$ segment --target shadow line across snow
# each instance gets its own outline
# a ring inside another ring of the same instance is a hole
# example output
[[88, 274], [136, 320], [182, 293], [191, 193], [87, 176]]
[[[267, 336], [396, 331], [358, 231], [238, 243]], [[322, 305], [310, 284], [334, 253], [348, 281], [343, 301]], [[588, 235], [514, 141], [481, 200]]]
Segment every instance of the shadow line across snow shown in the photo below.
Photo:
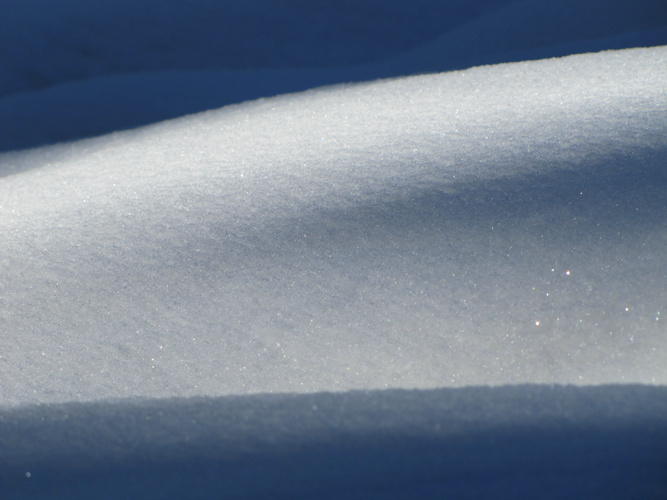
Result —
[[437, 498], [664, 498], [667, 490], [667, 387], [632, 385], [587, 386], [521, 385], [452, 389], [361, 391], [330, 393], [234, 396], [214, 398], [136, 399], [7, 408], [0, 411], [0, 498], [213, 498]]

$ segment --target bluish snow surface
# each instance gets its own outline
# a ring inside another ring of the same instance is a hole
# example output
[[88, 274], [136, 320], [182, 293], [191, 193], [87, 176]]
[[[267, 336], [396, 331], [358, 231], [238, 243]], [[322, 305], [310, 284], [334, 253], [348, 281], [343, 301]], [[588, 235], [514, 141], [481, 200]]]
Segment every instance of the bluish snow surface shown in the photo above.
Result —
[[298, 498], [376, 500], [384, 499], [499, 498], [664, 498], [667, 396], [665, 387], [632, 386], [562, 387], [526, 385], [513, 387], [331, 393], [98, 402], [29, 407], [0, 412], [0, 433], [4, 443], [0, 458], [0, 488], [5, 498], [36, 499], [51, 498], [84, 499], [150, 498], [155, 499], [206, 498]]
[[[479, 67], [472, 65], [666, 43], [664, 6], [652, 1], [563, 2], [562, 10], [539, 1], [451, 2], [449, 10], [424, 0], [421, 13], [398, 2], [267, 2], [203, 2], [191, 12], [168, 2], [61, 2], [30, 0], [0, 5], [0, 149], [0, 228], [0, 498], [496, 498], [664, 498], [667, 494], [667, 327], [667, 46], [657, 46]], [[130, 130], [124, 128], [260, 96], [267, 97]], [[23, 151], [9, 150], [114, 130], [110, 135]], [[254, 29], [256, 38], [225, 51], [218, 48], [240, 40]], [[230, 32], [214, 35], [223, 11]], [[403, 75], [454, 68], [459, 71], [412, 76]], [[282, 95], [321, 84], [357, 81]], [[126, 38], [114, 35], [125, 18]]]

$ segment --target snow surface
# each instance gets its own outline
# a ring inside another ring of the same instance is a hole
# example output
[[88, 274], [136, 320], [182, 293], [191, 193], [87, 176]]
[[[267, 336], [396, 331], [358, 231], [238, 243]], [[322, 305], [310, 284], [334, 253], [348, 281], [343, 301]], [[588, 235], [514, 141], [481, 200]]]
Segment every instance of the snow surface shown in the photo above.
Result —
[[641, 386], [555, 387], [530, 385], [498, 388], [439, 389], [428, 391], [386, 391], [250, 396], [213, 399], [203, 398], [109, 402], [29, 407], [0, 414], [0, 434], [3, 438], [0, 474], [5, 498], [65, 498], [69, 499], [164, 498], [279, 498], [356, 499], [527, 498], [664, 498], [667, 400], [665, 388]]
[[194, 2], [170, 2], [162, 0], [123, 0], [90, 2], [86, 0], [12, 0], [0, 4], [0, 150], [4, 151], [93, 136], [261, 97], [305, 90], [322, 85], [459, 69], [486, 64], [561, 56], [577, 53], [667, 44], [667, 3], [661, 0], [563, 0], [548, 2], [541, 0], [409, 0], [242, 0], [198, 0]]
[[[233, 498], [529, 498], [662, 498], [667, 492], [667, 330], [664, 318], [667, 301], [667, 47], [651, 47], [463, 69], [459, 71], [331, 86], [243, 103], [101, 137], [0, 155], [0, 497], [5, 498], [209, 498], [224, 493]], [[249, 84], [265, 96], [320, 84], [535, 57], [622, 46], [665, 35], [660, 2], [575, 2], [583, 24], [575, 31], [575, 16], [535, 1], [491, 3], [478, 11], [463, 2], [447, 29], [405, 29], [405, 39], [386, 46], [387, 31], [357, 28], [355, 41], [301, 32], [272, 68], [260, 50], [291, 30], [259, 30], [268, 36], [234, 54], [190, 51], [210, 41], [195, 28], [208, 16], [164, 2], [164, 16], [182, 19], [184, 53], [157, 58], [149, 25], [143, 33], [149, 50], [126, 55], [144, 39], [110, 41], [99, 34], [142, 4], [63, 2], [68, 8], [34, 0], [4, 4], [6, 29], [23, 26], [35, 48], [79, 47], [36, 60], [41, 76], [26, 69], [29, 42], [3, 53], [6, 95], [0, 102], [3, 149], [54, 141], [55, 130], [70, 138], [130, 126], [163, 118], [160, 104], [205, 85], [213, 96], [221, 78], [235, 78], [236, 100]], [[377, 13], [346, 2], [257, 2], [240, 16], [281, 4], [313, 21], [335, 5], [341, 14], [330, 21], [336, 33], [357, 9], [362, 19]], [[386, 24], [406, 16], [401, 2], [386, 2]], [[586, 25], [585, 19], [604, 3], [609, 21]], [[549, 14], [571, 23], [544, 33]], [[77, 113], [100, 95], [107, 96], [90, 116]], [[123, 93], [135, 102], [134, 111], [113, 102]], [[526, 29], [503, 35], [511, 19]], [[66, 32], [71, 15], [85, 28]], [[429, 11], [408, 26], [428, 26]], [[325, 47], [336, 47], [331, 58], [316, 59]], [[117, 110], [102, 126], [97, 119]], [[194, 111], [185, 103], [175, 114]], [[146, 16], [131, 19], [144, 27]], [[258, 26], [271, 24], [259, 14]]]
[[[455, 72], [328, 88], [252, 102], [81, 143], [4, 156], [0, 169], [9, 172], [0, 186], [3, 241], [3, 336], [4, 369], [2, 401], [13, 404], [137, 396], [152, 397], [240, 394], [255, 392], [432, 387], [518, 383], [667, 383], [665, 326], [658, 320], [666, 301], [667, 213], [664, 164], [666, 139], [665, 48], [652, 48], [478, 68]], [[25, 366], [33, 366], [31, 377], [21, 376]]]

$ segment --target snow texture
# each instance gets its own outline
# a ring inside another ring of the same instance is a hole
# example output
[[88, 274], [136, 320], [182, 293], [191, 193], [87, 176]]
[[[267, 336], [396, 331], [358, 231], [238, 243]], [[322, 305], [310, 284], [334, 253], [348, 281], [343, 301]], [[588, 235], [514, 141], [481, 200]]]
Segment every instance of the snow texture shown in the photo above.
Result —
[[198, 0], [194, 3], [157, 0], [123, 0], [90, 2], [86, 0], [13, 0], [0, 5], [0, 152], [117, 131], [260, 97], [299, 91], [322, 85], [460, 69], [480, 65], [569, 55], [577, 53], [667, 44], [667, 5], [661, 0], [563, 0], [548, 3], [543, 0], [409, 0], [243, 0]]
[[[379, 10], [349, 2], [267, 2], [205, 2], [185, 15], [177, 3], [163, 2], [158, 16], [152, 2], [29, 2], [5, 3], [0, 42], [7, 47], [7, 32], [23, 41], [1, 56], [0, 147], [8, 150], [117, 129], [110, 135], [0, 154], [0, 498], [186, 498], [349, 498], [663, 498], [667, 493], [667, 331], [664, 318], [667, 302], [667, 45], [468, 68], [473, 64], [531, 59], [601, 48], [621, 48], [665, 36], [666, 17], [660, 2], [568, 2], [579, 17], [536, 1], [452, 2], [450, 12], [425, 1], [423, 14], [392, 1]], [[258, 31], [263, 37], [234, 50], [204, 50], [222, 11], [234, 30], [249, 15], [260, 28], [285, 15], [285, 27]], [[240, 103], [131, 130], [121, 129], [181, 114], [211, 107], [210, 95], [225, 102], [380, 76], [396, 78], [334, 85]], [[113, 42], [103, 35], [128, 17], [128, 37]], [[179, 41], [160, 35], [173, 17]], [[603, 3], [607, 21], [585, 24]], [[571, 24], [544, 31], [551, 15]], [[352, 26], [352, 12], [373, 27]], [[460, 67], [455, 72], [399, 76]], [[32, 49], [42, 56], [27, 70]], [[428, 21], [451, 13], [447, 25]], [[387, 45], [392, 29], [403, 35]]]
[[[430, 387], [518, 383], [667, 383], [665, 330], [658, 318], [665, 301], [667, 214], [664, 164], [666, 139], [665, 47], [588, 55], [329, 88], [248, 103], [86, 142], [4, 156], [2, 185], [3, 279], [3, 352], [13, 353], [4, 360], [3, 402], [14, 404], [138, 396], [153, 397], [240, 394], [260, 392]], [[21, 376], [25, 366], [33, 366], [32, 377]]]
[[663, 498], [665, 492], [667, 391], [664, 386], [547, 387], [534, 385], [497, 388], [440, 389], [427, 391], [379, 391], [330, 394], [251, 396], [115, 402], [72, 403], [0, 412], [0, 432], [3, 437], [0, 473], [5, 498], [37, 499], [198, 498], [438, 499], [443, 498]]

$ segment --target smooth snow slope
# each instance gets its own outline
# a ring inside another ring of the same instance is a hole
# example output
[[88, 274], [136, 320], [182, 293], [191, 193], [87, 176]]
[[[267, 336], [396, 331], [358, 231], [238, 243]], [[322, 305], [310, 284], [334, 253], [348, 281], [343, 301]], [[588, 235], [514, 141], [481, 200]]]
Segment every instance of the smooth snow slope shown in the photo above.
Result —
[[0, 495], [21, 500], [50, 498], [83, 499], [152, 498], [314, 499], [403, 500], [547, 498], [552, 499], [664, 499], [667, 488], [665, 474], [667, 450], [667, 387], [624, 386], [586, 387], [521, 386], [496, 388], [443, 389], [427, 391], [379, 391], [332, 394], [256, 396], [64, 404], [0, 411]]
[[168, 2], [161, 0], [97, 0], [93, 5], [84, 0], [25, 0], [0, 3], [0, 151], [32, 147], [49, 143], [99, 135], [246, 100], [304, 90], [321, 85], [450, 70], [486, 64], [568, 55], [577, 53], [667, 44], [667, 4], [660, 0], [564, 0], [555, 3], [538, 0], [469, 1], [391, 0], [352, 2], [345, 0], [271, 0]]
[[62, 146], [0, 156], [0, 315], [0, 401], [5, 405], [95, 400], [122, 397], [160, 397], [395, 388], [427, 388], [518, 383], [600, 384], [605, 383], [666, 384], [667, 335], [662, 316], [667, 302], [666, 47], [657, 47], [479, 68], [464, 71], [329, 88], [243, 104], [142, 129]]

